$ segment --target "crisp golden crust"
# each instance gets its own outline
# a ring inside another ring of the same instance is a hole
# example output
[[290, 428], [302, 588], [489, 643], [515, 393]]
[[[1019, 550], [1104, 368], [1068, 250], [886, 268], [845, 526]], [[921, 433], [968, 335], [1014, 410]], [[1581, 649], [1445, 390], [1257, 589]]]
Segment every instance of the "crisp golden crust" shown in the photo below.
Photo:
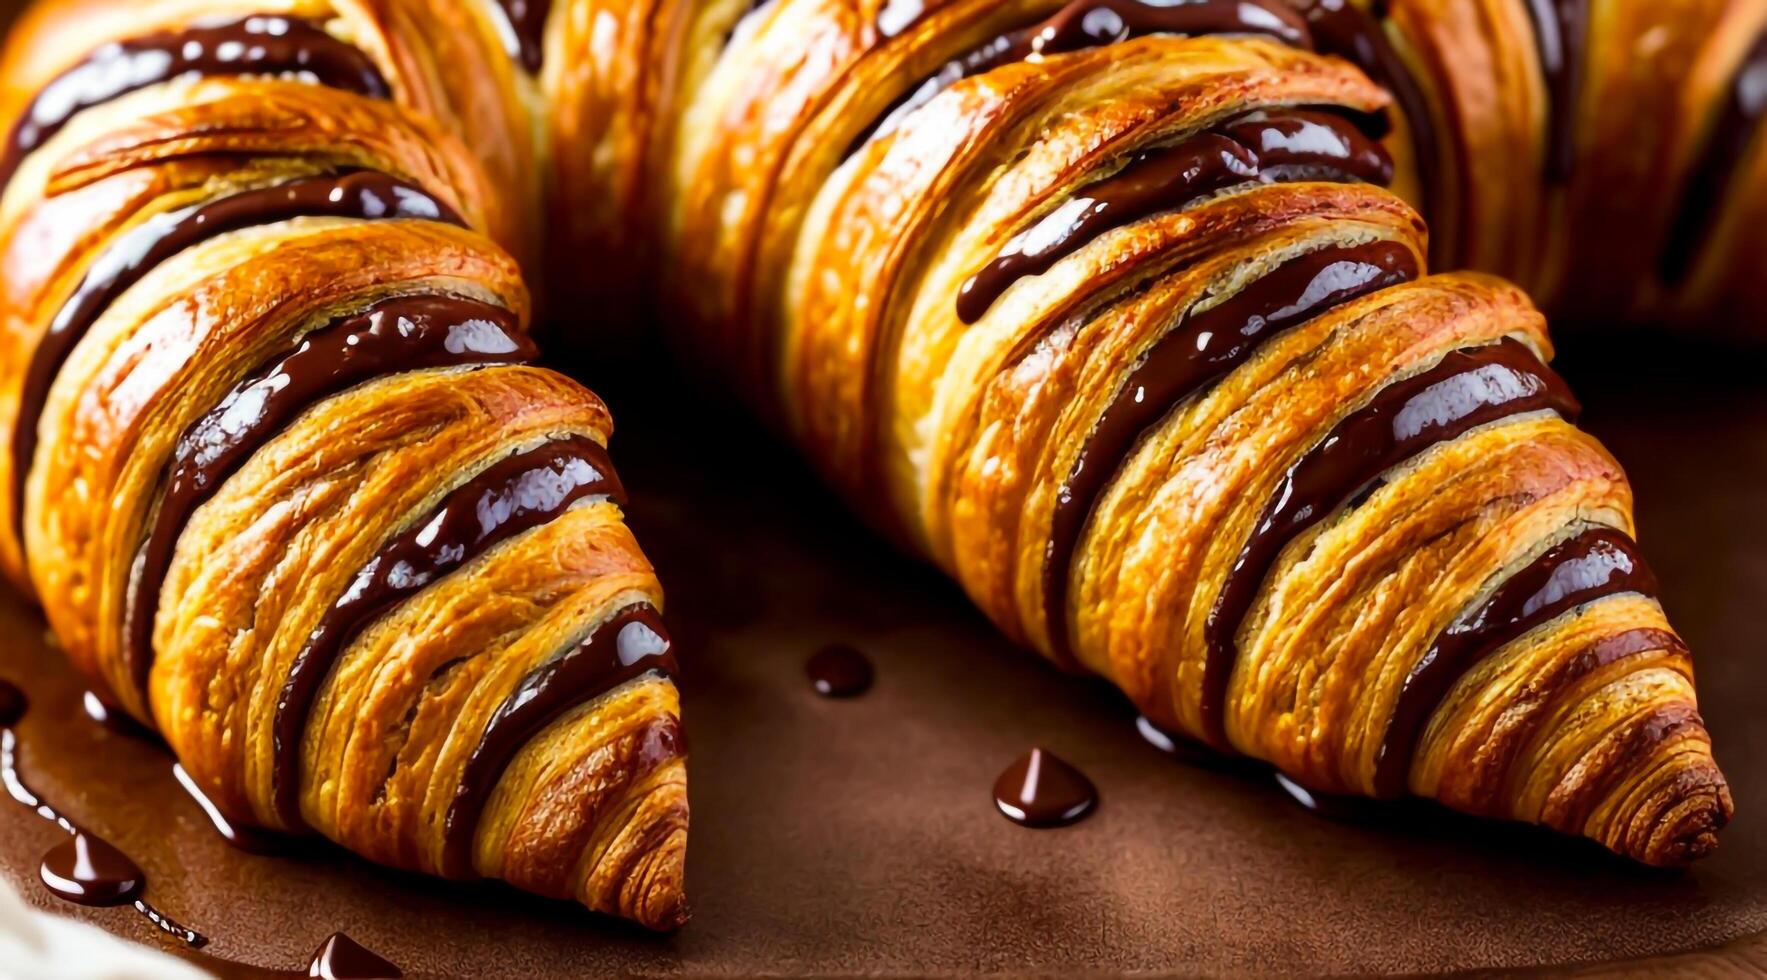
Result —
[[[1126, 162], [1258, 109], [1337, 107], [1355, 117], [1391, 105], [1386, 94], [1348, 66], [1266, 41], [1152, 37], [1006, 63], [955, 82], [873, 141], [854, 138], [931, 67], [1051, 8], [939, 4], [891, 38], [878, 33], [869, 6], [778, 0], [746, 19], [700, 90], [687, 92], [668, 224], [691, 345], [720, 359], [864, 513], [948, 569], [1002, 630], [1062, 663], [1108, 677], [1155, 723], [1262, 759], [1318, 790], [1389, 795], [1388, 782], [1463, 809], [1582, 833], [1645, 863], [1676, 864], [1709, 851], [1731, 808], [1694, 706], [1685, 653], [1652, 597], [1619, 586], [1492, 643], [1420, 709], [1409, 684], [1436, 640], [1558, 546], [1596, 529], [1631, 534], [1631, 494], [1615, 461], [1553, 408], [1513, 409], [1426, 441], [1280, 544], [1240, 620], [1212, 627], [1217, 604], [1285, 475], [1345, 421], [1454, 356], [1506, 346], [1540, 362], [1552, 355], [1542, 317], [1519, 289], [1480, 275], [1422, 277], [1333, 302], [1255, 342], [1253, 351], [1151, 409], [1119, 458], [1089, 456], [1106, 415], [1122, 420], [1129, 376], [1211, 310], [1255, 301], [1264, 282], [1314, 256], [1400, 254], [1420, 270], [1431, 243], [1420, 216], [1387, 190], [1326, 174], [1238, 186], [1166, 205], [1085, 238], [1042, 271], [1012, 281], [973, 323], [954, 306], [963, 284], [1045, 218], [1123, 171]], [[1532, 54], [1513, 45], [1527, 18], [1518, 3], [1396, 4], [1392, 41], [1448, 120], [1522, 103], [1499, 125], [1412, 127], [1502, 163], [1448, 172], [1447, 246], [1510, 262], [1531, 262], [1560, 246], [1497, 214], [1547, 206], [1541, 186], [1510, 187], [1543, 153], [1546, 92]], [[1057, 527], [1083, 467], [1105, 469], [1067, 562]], [[1422, 710], [1413, 746], [1398, 722]]]
[[[16, 115], [42, 85], [103, 43], [268, 12], [302, 17], [367, 57], [385, 79], [387, 99], [328, 88], [299, 79], [218, 75], [153, 84], [85, 109], [21, 162], [0, 203], [0, 482], [0, 559], [16, 579], [29, 577], [70, 656], [106, 697], [159, 730], [194, 779], [231, 819], [273, 828], [316, 831], [372, 860], [453, 877], [487, 876], [666, 930], [684, 922], [685, 746], [673, 680], [656, 670], [569, 692], [559, 713], [519, 732], [503, 767], [475, 775], [471, 766], [519, 689], [631, 608], [662, 609], [661, 587], [624, 521], [614, 474], [479, 549], [348, 633], [316, 679], [310, 707], [284, 724], [297, 664], [385, 547], [410, 539], [464, 487], [521, 454], [554, 446], [605, 447], [612, 425], [600, 400], [560, 374], [508, 363], [523, 348], [531, 301], [518, 264], [537, 230], [535, 82], [505, 56], [487, 3], [116, 3], [112, 0], [36, 12], [7, 50], [4, 104]], [[322, 336], [389, 308], [396, 330], [349, 335], [352, 346], [428, 336], [403, 317], [433, 302], [485, 313], [448, 336], [440, 367], [392, 355], [363, 377], [337, 361], [289, 367]], [[188, 439], [224, 405], [247, 450], [173, 527], [160, 589], [138, 596], [147, 554]], [[263, 423], [235, 396], [274, 364], [278, 371], [342, 370], [346, 379]], [[85, 319], [59, 320], [89, 285], [126, 270]], [[147, 660], [132, 646], [130, 605], [146, 601]], [[12, 465], [22, 425], [39, 436], [25, 474]], [[48, 371], [40, 405], [27, 394], [31, 373]], [[98, 33], [69, 29], [76, 14], [104, 22]], [[359, 175], [373, 178], [359, 203], [344, 189]]]

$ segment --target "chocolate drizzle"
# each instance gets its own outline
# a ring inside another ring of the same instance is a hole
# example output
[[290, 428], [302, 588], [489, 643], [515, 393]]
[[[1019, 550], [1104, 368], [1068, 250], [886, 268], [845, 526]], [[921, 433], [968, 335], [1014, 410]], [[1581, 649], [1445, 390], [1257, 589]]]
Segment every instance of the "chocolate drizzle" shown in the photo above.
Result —
[[14, 729], [26, 712], [27, 701], [23, 692], [12, 682], [0, 680], [0, 780], [14, 800], [65, 831], [69, 836], [47, 852], [40, 868], [40, 878], [51, 893], [69, 901], [90, 905], [130, 905], [157, 928], [195, 949], [207, 944], [209, 939], [169, 917], [139, 897], [147, 882], [140, 868], [118, 849], [73, 822], [39, 796], [24, 781], [18, 767], [18, 743]]
[[388, 610], [506, 539], [552, 520], [579, 500], [602, 496], [624, 504], [624, 492], [602, 446], [586, 436], [567, 436], [495, 462], [447, 496], [427, 517], [387, 541], [356, 575], [344, 593], [320, 619], [303, 650], [293, 660], [277, 703], [273, 723], [274, 806], [285, 826], [300, 826], [301, 737], [312, 704], [338, 656], [363, 629]]
[[1549, 94], [1549, 112], [1545, 176], [1549, 183], [1563, 183], [1572, 173], [1575, 162], [1574, 119], [1582, 72], [1581, 54], [1584, 48], [1587, 28], [1588, 0], [1528, 0], [1527, 5], [1534, 27], [1538, 56]]
[[1767, 31], [1761, 33], [1739, 67], [1702, 152], [1689, 171], [1686, 186], [1660, 258], [1658, 275], [1666, 284], [1679, 284], [1691, 273], [1722, 213], [1720, 205], [1731, 187], [1741, 176], [1740, 169], [1767, 113]]
[[25, 156], [57, 134], [77, 113], [140, 89], [183, 76], [298, 74], [326, 86], [378, 98], [390, 98], [391, 90], [375, 65], [364, 53], [307, 21], [260, 14], [224, 23], [212, 23], [106, 44], [50, 82], [34, 98], [12, 130], [0, 162], [0, 188], [8, 182]]
[[1044, 828], [1064, 826], [1082, 819], [1096, 807], [1098, 797], [1095, 786], [1081, 771], [1052, 753], [1039, 747], [1032, 749], [1004, 770], [994, 783], [993, 792], [996, 807], [1010, 820], [1025, 827]]
[[1627, 535], [1608, 527], [1593, 527], [1552, 547], [1505, 580], [1493, 593], [1448, 626], [1410, 671], [1401, 688], [1376, 758], [1375, 794], [1397, 797], [1405, 791], [1411, 763], [1426, 723], [1453, 686], [1482, 659], [1530, 631], [1582, 605], [1607, 596], [1628, 593], [1655, 596], [1657, 582]]
[[1143, 435], [1180, 402], [1247, 360], [1267, 339], [1354, 299], [1417, 277], [1420, 263], [1407, 246], [1389, 240], [1324, 248], [1287, 261], [1206, 312], [1186, 314], [1180, 323], [1152, 345], [1104, 410], [1057, 493], [1044, 569], [1045, 612], [1051, 644], [1059, 660], [1073, 661], [1067, 623], [1070, 569], [1082, 531], [1100, 495]]
[[[1303, 49], [1313, 45], [1306, 21], [1279, 0], [1190, 0], [1160, 3], [1147, 0], [1075, 0], [1046, 19], [999, 36], [947, 63], [900, 99], [856, 139], [854, 147], [895, 130], [904, 118], [959, 81], [1001, 66], [1034, 58], [1115, 44], [1132, 38], [1156, 34], [1194, 36], [1223, 34], [1268, 36]], [[911, 20], [884, 32], [890, 37], [904, 29]]]
[[303, 216], [325, 216], [364, 219], [415, 219], [464, 224], [452, 210], [420, 188], [382, 173], [358, 171], [303, 178], [272, 186], [257, 188], [157, 215], [120, 236], [98, 256], [34, 348], [22, 385], [13, 448], [17, 531], [23, 541], [23, 491], [37, 444], [39, 419], [52, 384], [71, 351], [109, 305], [163, 261], [188, 248], [228, 232]]
[[1424, 199], [1421, 210], [1431, 218], [1440, 197], [1441, 157], [1438, 129], [1426, 95], [1413, 73], [1385, 35], [1383, 23], [1387, 15], [1387, 0], [1374, 0], [1370, 9], [1364, 9], [1351, 0], [1306, 0], [1305, 16], [1319, 51], [1345, 58], [1390, 92], [1405, 117], [1412, 138]]
[[[140, 897], [148, 885], [145, 873], [129, 855], [65, 817], [28, 787], [19, 773], [15, 727], [25, 714], [27, 703], [24, 693], [13, 683], [0, 679], [0, 780], [14, 800], [63, 830], [68, 836], [48, 850], [38, 871], [45, 888], [66, 901], [95, 906], [129, 905], [156, 928], [186, 945], [183, 956], [220, 977], [317, 977], [338, 980], [371, 980], [402, 977], [400, 969], [339, 932], [332, 935], [315, 951], [306, 970], [265, 970], [196, 951], [210, 943], [207, 937], [177, 922]], [[180, 766], [174, 769], [180, 781], [209, 808]]]
[[1438, 444], [1448, 442], [1481, 425], [1528, 412], [1553, 411], [1572, 421], [1581, 409], [1566, 384], [1522, 343], [1508, 339], [1486, 347], [1451, 352], [1429, 371], [1387, 385], [1364, 407], [1346, 418], [1287, 470], [1226, 578], [1205, 625], [1207, 652], [1201, 703], [1202, 724], [1217, 742], [1222, 741], [1222, 709], [1238, 651], [1235, 637], [1272, 567], [1288, 544], [1351, 501], [1364, 498], [1383, 473]]
[[[461, 782], [445, 816], [443, 873], [457, 878], [470, 875], [473, 842], [481, 815], [499, 779], [513, 757], [532, 738], [573, 709], [653, 670], [672, 677], [679, 673], [668, 635], [659, 615], [648, 604], [637, 604], [621, 609], [595, 628], [581, 643], [531, 670], [492, 714], [464, 768]], [[672, 757], [680, 748], [672, 735], [657, 750]]]
[[1384, 150], [1347, 119], [1330, 113], [1283, 110], [1253, 112], [1189, 137], [1172, 146], [1144, 151], [1116, 174], [1087, 187], [1007, 243], [1003, 251], [963, 284], [957, 300], [957, 313], [964, 323], [976, 323], [1003, 293], [1022, 277], [1039, 275], [1106, 232], [1158, 212], [1183, 207], [1207, 195], [1241, 184], [1290, 180], [1357, 180], [1384, 185], [1392, 179], [1394, 165]]
[[510, 53], [530, 73], [537, 73], [543, 65], [544, 51], [544, 30], [552, 5], [552, 0], [496, 0], [496, 5], [506, 21]]
[[153, 658], [152, 629], [154, 612], [178, 535], [193, 513], [266, 442], [311, 404], [387, 372], [530, 360], [538, 354], [511, 312], [479, 301], [438, 295], [418, 295], [387, 298], [356, 314], [340, 317], [304, 335], [292, 351], [251, 374], [183, 432], [172, 452], [161, 499], [134, 563], [125, 600], [125, 662], [144, 697]]

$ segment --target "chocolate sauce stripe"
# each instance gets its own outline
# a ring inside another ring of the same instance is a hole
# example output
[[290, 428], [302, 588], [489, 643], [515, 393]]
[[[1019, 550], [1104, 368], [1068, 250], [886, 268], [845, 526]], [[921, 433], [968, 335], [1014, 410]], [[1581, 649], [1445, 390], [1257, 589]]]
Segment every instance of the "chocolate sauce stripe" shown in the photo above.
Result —
[[1574, 170], [1576, 149], [1574, 124], [1582, 80], [1588, 10], [1588, 0], [1527, 0], [1528, 12], [1534, 27], [1537, 55], [1548, 92], [1549, 104], [1544, 172], [1549, 183], [1563, 184]]
[[510, 53], [530, 75], [537, 73], [543, 66], [545, 26], [551, 11], [552, 0], [495, 0], [496, 7], [502, 15], [508, 34], [506, 40], [512, 47]]
[[378, 98], [388, 98], [392, 92], [375, 63], [358, 49], [305, 20], [259, 14], [229, 22], [188, 27], [105, 44], [46, 84], [33, 98], [10, 133], [0, 164], [0, 188], [10, 181], [24, 157], [54, 136], [79, 112], [150, 86], [182, 76], [299, 73], [329, 87]]
[[1659, 260], [1658, 275], [1666, 284], [1675, 285], [1686, 281], [1709, 246], [1709, 240], [1723, 219], [1722, 205], [1732, 184], [1742, 177], [1742, 168], [1758, 138], [1767, 109], [1767, 38], [1766, 24], [1738, 66], [1726, 98], [1698, 156], [1691, 166]]
[[211, 409], [188, 425], [173, 447], [162, 478], [160, 496], [132, 565], [124, 599], [124, 659], [144, 705], [151, 663], [153, 619], [177, 539], [195, 511], [262, 446], [315, 405], [350, 388], [393, 372], [530, 361], [538, 354], [512, 312], [483, 302], [435, 294], [413, 294], [382, 299], [358, 313], [341, 315], [299, 337], [287, 351], [252, 370]]
[[1381, 240], [1350, 246], [1329, 245], [1285, 261], [1202, 313], [1187, 312], [1171, 330], [1152, 343], [1098, 418], [1057, 493], [1043, 571], [1046, 629], [1057, 662], [1074, 665], [1067, 612], [1074, 556], [1097, 503], [1142, 440], [1177, 405], [1203, 391], [1252, 357], [1268, 340], [1358, 298], [1416, 278], [1421, 267], [1407, 244]]
[[626, 495], [603, 447], [588, 436], [570, 435], [495, 459], [443, 496], [432, 509], [386, 539], [314, 626], [307, 642], [290, 664], [275, 710], [272, 731], [273, 757], [273, 806], [284, 826], [300, 827], [301, 746], [311, 707], [340, 655], [374, 623], [437, 582], [510, 539], [551, 522], [581, 500], [600, 496], [623, 505]]
[[1420, 209], [1427, 220], [1436, 221], [1443, 193], [1440, 185], [1443, 180], [1441, 135], [1428, 99], [1411, 68], [1386, 36], [1382, 17], [1357, 5], [1353, 0], [1315, 0], [1306, 15], [1318, 51], [1345, 58], [1390, 92], [1404, 117], [1417, 160], [1423, 198]]
[[120, 234], [92, 260], [79, 284], [62, 305], [32, 351], [22, 383], [12, 446], [16, 534], [23, 542], [24, 489], [36, 453], [40, 417], [52, 385], [77, 344], [112, 304], [161, 264], [176, 255], [226, 233], [303, 216], [332, 216], [365, 220], [398, 219], [430, 220], [464, 226], [463, 220], [446, 205], [413, 184], [375, 171], [351, 171], [338, 174], [311, 176], [240, 191], [156, 215]]
[[901, 120], [962, 79], [1029, 58], [1107, 46], [1134, 38], [1158, 34], [1192, 36], [1227, 34], [1268, 36], [1303, 49], [1312, 48], [1311, 34], [1304, 19], [1282, 3], [1263, 0], [1203, 0], [1179, 4], [1157, 4], [1136, 0], [1076, 0], [1046, 18], [1005, 32], [947, 61], [942, 67], [907, 90], [862, 131], [848, 148], [847, 156], [872, 139], [895, 130]]
[[678, 676], [678, 668], [663, 620], [648, 602], [638, 601], [622, 607], [591, 628], [583, 638], [530, 669], [490, 716], [463, 768], [461, 779], [444, 819], [442, 874], [457, 878], [472, 876], [472, 849], [483, 813], [504, 771], [525, 745], [565, 715], [652, 671], [670, 677]]
[[1207, 651], [1200, 714], [1217, 742], [1225, 742], [1222, 711], [1239, 654], [1237, 637], [1283, 551], [1298, 538], [1358, 501], [1389, 472], [1408, 465], [1436, 447], [1493, 424], [1540, 411], [1553, 411], [1573, 421], [1581, 409], [1564, 382], [1519, 341], [1506, 339], [1481, 347], [1450, 351], [1430, 368], [1385, 384], [1361, 407], [1343, 417], [1326, 435], [1291, 464], [1276, 485], [1220, 589], [1205, 625]]
[[1409, 672], [1394, 703], [1388, 725], [1376, 755], [1375, 796], [1398, 796], [1405, 792], [1413, 759], [1426, 725], [1455, 685], [1484, 659], [1598, 600], [1629, 593], [1655, 598], [1657, 581], [1629, 537], [1615, 528], [1591, 524], [1583, 530], [1556, 543], [1502, 579], [1489, 593], [1478, 599], [1441, 632]]
[[977, 322], [1005, 292], [1023, 278], [1039, 276], [1106, 233], [1162, 212], [1187, 209], [1232, 188], [1287, 181], [1367, 182], [1385, 186], [1393, 175], [1393, 163], [1382, 148], [1362, 133], [1359, 124], [1336, 111], [1271, 107], [1256, 109], [1201, 128], [1169, 144], [1142, 149], [1115, 173], [1085, 185], [1017, 233], [992, 259], [962, 284], [956, 303], [958, 318], [968, 325]]
[[[1661, 653], [1671, 657], [1691, 658], [1691, 653], [1678, 636], [1666, 629], [1651, 627], [1632, 627], [1584, 644], [1576, 653], [1563, 660], [1557, 670], [1537, 683], [1536, 689], [1546, 692], [1545, 699], [1525, 723], [1527, 727], [1520, 730], [1510, 758], [1529, 758], [1536, 754], [1539, 741], [1551, 733], [1540, 724], [1558, 705], [1565, 695], [1577, 690], [1577, 684], [1591, 675], [1649, 653]], [[1516, 798], [1524, 789], [1515, 782], [1526, 778], [1526, 773], [1510, 770], [1500, 790], [1493, 795], [1497, 799]], [[1636, 668], [1628, 665], [1628, 671]]]

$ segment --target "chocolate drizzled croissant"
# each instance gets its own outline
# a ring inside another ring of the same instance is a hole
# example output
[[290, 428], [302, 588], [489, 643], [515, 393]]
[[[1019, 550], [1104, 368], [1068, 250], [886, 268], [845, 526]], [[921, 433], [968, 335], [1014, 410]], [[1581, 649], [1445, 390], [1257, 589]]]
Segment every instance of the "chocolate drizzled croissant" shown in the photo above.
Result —
[[1760, 296], [1762, 186], [1761, 118], [1767, 107], [1761, 77], [1767, 70], [1767, 4], [1759, 0], [1672, 0], [1644, 3], [1597, 0], [1505, 0], [1465, 3], [1431, 0], [1291, 0], [1308, 19], [1318, 50], [1347, 57], [1391, 89], [1408, 130], [1418, 186], [1408, 195], [1429, 217], [1437, 266], [1478, 268], [1514, 279], [1550, 310], [1582, 325], [1624, 319], [1748, 335]]
[[[1709, 852], [1732, 807], [1695, 705], [1689, 654], [1666, 623], [1633, 538], [1630, 492], [1618, 464], [1574, 425], [1578, 404], [1551, 368], [1543, 319], [1519, 289], [1479, 274], [1428, 275], [1425, 222], [1388, 184], [1417, 196], [1427, 117], [1407, 118], [1390, 91], [1348, 62], [1309, 51], [1343, 24], [1304, 17], [1277, 1], [1157, 5], [1132, 2], [878, 4], [777, 0], [744, 15], [735, 4], [701, 7], [678, 61], [707, 67], [679, 86], [665, 249], [686, 347], [715, 361], [877, 523], [945, 567], [1004, 631], [1063, 665], [1108, 677], [1156, 724], [1264, 761], [1315, 790], [1387, 797], [1412, 792], [1473, 813], [1545, 824], [1651, 864], [1678, 864]], [[1359, 40], [1371, 66], [1402, 56], [1384, 30]]]
[[160, 732], [196, 784], [232, 820], [287, 831], [313, 830], [377, 862], [454, 878], [491, 877], [662, 929], [684, 921], [685, 750], [659, 584], [621, 516], [626, 494], [604, 448], [612, 427], [603, 403], [571, 380], [532, 365], [528, 292], [515, 260], [537, 241], [533, 82], [503, 47], [495, 8], [480, 3], [283, 4], [273, 13], [237, 3], [88, 3], [39, 7], [11, 42], [3, 74], [10, 132], [0, 213], [0, 434], [0, 559], [15, 582], [33, 588], [70, 658], [109, 700]]

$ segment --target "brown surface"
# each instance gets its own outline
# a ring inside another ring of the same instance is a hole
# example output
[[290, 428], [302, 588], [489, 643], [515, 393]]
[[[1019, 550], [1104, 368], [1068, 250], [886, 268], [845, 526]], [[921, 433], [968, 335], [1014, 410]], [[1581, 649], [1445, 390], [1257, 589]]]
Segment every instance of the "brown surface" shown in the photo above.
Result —
[[[1751, 391], [1763, 361], [1727, 355], [1650, 364], [1668, 378], [1645, 382], [1644, 365], [1572, 365], [1572, 378], [1639, 378], [1585, 390], [1590, 424], [1634, 471], [1643, 544], [1664, 578], [1666, 606], [1698, 656], [1703, 707], [1735, 791], [1738, 815], [1716, 856], [1685, 875], [1643, 871], [1582, 842], [1406, 806], [1381, 825], [1334, 825], [1291, 805], [1261, 773], [1204, 769], [1169, 760], [1139, 740], [1119, 699], [1096, 684], [1073, 681], [1005, 645], [942, 578], [891, 552], [849, 521], [785, 454], [749, 432], [661, 425], [643, 398], [614, 397], [626, 424], [613, 445], [637, 504], [635, 525], [663, 572], [684, 666], [693, 812], [688, 878], [696, 918], [678, 936], [661, 937], [500, 888], [459, 886], [382, 871], [325, 846], [304, 857], [253, 857], [227, 847], [175, 785], [162, 749], [101, 730], [77, 715], [78, 688], [21, 599], [0, 595], [0, 628], [17, 640], [0, 653], [0, 674], [23, 682], [35, 702], [21, 733], [27, 776], [66, 812], [129, 850], [149, 870], [151, 900], [216, 938], [215, 952], [268, 965], [295, 966], [327, 933], [340, 928], [414, 972], [475, 976], [619, 972], [792, 973], [1124, 970], [1365, 972], [1587, 963], [1709, 948], [1767, 931], [1767, 715], [1756, 706], [1767, 685], [1767, 661], [1756, 649], [1767, 598], [1767, 522], [1758, 514], [1767, 480], [1767, 390]], [[1034, 742], [1049, 746], [1084, 769], [1101, 789], [1101, 810], [1072, 829], [1031, 832], [995, 814], [988, 792], [996, 772]], [[36, 862], [58, 832], [1, 799], [0, 868], [33, 901], [151, 943], [152, 930], [127, 910], [84, 910], [54, 902], [34, 880]], [[874, 655], [879, 682], [860, 700], [826, 701], [810, 693], [802, 661], [827, 640], [849, 640]]]

